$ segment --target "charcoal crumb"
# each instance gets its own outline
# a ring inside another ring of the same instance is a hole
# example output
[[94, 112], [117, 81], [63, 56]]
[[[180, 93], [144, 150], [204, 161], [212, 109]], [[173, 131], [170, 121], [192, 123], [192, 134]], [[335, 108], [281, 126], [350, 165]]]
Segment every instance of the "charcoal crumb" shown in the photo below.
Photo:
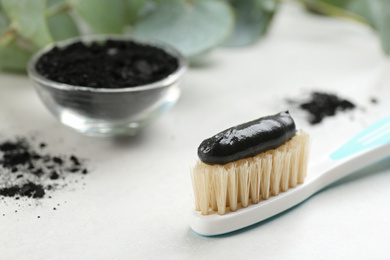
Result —
[[[60, 156], [47, 153], [42, 153], [34, 149], [33, 142], [23, 138], [18, 138], [15, 140], [10, 140], [0, 141], [0, 197], [9, 197], [18, 200], [22, 197], [38, 199], [44, 198], [47, 191], [57, 191], [58, 189], [67, 187], [69, 183], [76, 183], [73, 178], [67, 181], [67, 177], [71, 172], [74, 177], [84, 168], [84, 161], [79, 159], [75, 155], [69, 156]], [[47, 147], [46, 143], [40, 143], [37, 148]]]
[[5, 187], [1, 189], [0, 190], [0, 195], [3, 196], [8, 197], [12, 197], [19, 194], [20, 187], [16, 186], [11, 186], [9, 187]]
[[73, 164], [77, 166], [81, 165], [79, 160], [76, 156], [72, 155], [70, 158], [70, 159], [73, 163]]
[[5, 152], [13, 151], [18, 150], [23, 147], [21, 143], [15, 143], [7, 141], [1, 144], [0, 145], [0, 151]]
[[34, 174], [34, 175], [39, 176], [43, 175], [43, 170], [40, 168], [37, 169], [31, 172]]
[[63, 160], [59, 157], [54, 157], [52, 158], [53, 162], [54, 162], [60, 165], [64, 164], [63, 163]]
[[32, 158], [35, 159], [40, 159], [41, 157], [41, 156], [37, 154], [33, 154]]
[[57, 180], [59, 178], [59, 174], [55, 171], [52, 171], [50, 177], [51, 180]]
[[377, 104], [378, 102], [377, 98], [373, 97], [370, 99], [370, 102], [373, 104]]
[[338, 111], [342, 111], [354, 109], [356, 107], [355, 104], [350, 101], [341, 98], [334, 94], [327, 93], [321, 92], [312, 92], [309, 100], [302, 103], [298, 106], [309, 113], [309, 122], [313, 125], [321, 123], [324, 118], [327, 117], [335, 116]]
[[43, 185], [38, 185], [34, 183], [30, 182], [28, 182], [19, 188], [18, 186], [18, 194], [22, 196], [37, 198], [42, 198], [45, 194], [45, 192], [42, 186]]
[[31, 155], [26, 151], [22, 151], [24, 150], [18, 151], [14, 150], [10, 153], [5, 153], [5, 155], [3, 157], [2, 166], [6, 168], [12, 168], [18, 165], [30, 163]]
[[79, 172], [80, 170], [80, 168], [74, 167], [75, 168], [71, 168], [70, 167], [69, 172], [76, 173], [74, 172]]

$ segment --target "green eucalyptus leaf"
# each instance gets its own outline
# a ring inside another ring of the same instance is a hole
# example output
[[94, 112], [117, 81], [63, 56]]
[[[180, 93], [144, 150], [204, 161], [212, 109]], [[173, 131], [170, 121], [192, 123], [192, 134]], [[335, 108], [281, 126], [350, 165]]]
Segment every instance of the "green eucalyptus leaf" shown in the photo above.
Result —
[[80, 34], [78, 30], [78, 28], [73, 19], [68, 13], [61, 13], [48, 18], [48, 23], [49, 29], [54, 39], [54, 40], [58, 41], [78, 36]]
[[122, 33], [124, 28], [126, 24], [126, 6], [124, 0], [69, 0], [72, 6], [75, 11], [89, 26], [95, 33]]
[[349, 11], [361, 17], [366, 20], [367, 23], [374, 28], [377, 29], [376, 18], [374, 14], [371, 10], [370, 3], [370, 1], [366, 0], [352, 0], [354, 1], [350, 1], [350, 2], [346, 8]]
[[369, 0], [303, 0], [309, 10], [322, 14], [338, 16], [351, 18], [362, 21], [366, 22], [375, 28], [374, 21], [374, 17], [372, 17], [372, 13], [370, 11], [369, 4]]
[[229, 46], [242, 46], [251, 44], [258, 40], [259, 37], [266, 33], [267, 29], [271, 22], [278, 5], [275, 0], [249, 0], [245, 1], [239, 0], [230, 0], [235, 12], [236, 18], [235, 24], [233, 32], [224, 45]]
[[2, 35], [7, 31], [8, 27], [8, 22], [4, 14], [2, 12], [0, 7], [0, 39]]
[[332, 16], [345, 17], [351, 18], [357, 20], [361, 20], [360, 15], [355, 13], [352, 9], [356, 9], [355, 4], [356, 0], [301, 0], [307, 9], [308, 10], [316, 14], [328, 15]]
[[388, 55], [390, 55], [390, 29], [389, 31], [390, 25], [390, 0], [368, 0], [368, 6], [371, 13], [372, 21], [374, 28], [377, 28], [381, 41], [382, 48], [384, 52]]
[[47, 17], [47, 21], [51, 35], [55, 41], [58, 41], [78, 36], [80, 34], [76, 23], [73, 18], [69, 13], [70, 9], [70, 6], [68, 2], [64, 0], [49, 0], [47, 3], [47, 8], [46, 13]]
[[12, 27], [24, 38], [32, 42], [35, 46], [39, 48], [44, 46], [53, 41], [47, 26], [45, 17], [46, 1], [44, 0], [0, 0], [1, 5], [4, 12], [8, 18]]
[[61, 6], [68, 3], [64, 0], [47, 0], [47, 8], [46, 12], [47, 11], [53, 8], [58, 9], [58, 6]]
[[26, 64], [27, 64], [32, 54], [32, 53], [26, 50], [19, 45], [16, 39], [14, 39], [8, 44], [0, 48], [0, 68], [4, 70], [15, 71], [25, 72], [26, 68]]
[[138, 19], [140, 17], [140, 13], [143, 8], [148, 1], [146, 0], [125, 0], [125, 4], [127, 5], [127, 20], [128, 20], [130, 24], [134, 24]]
[[383, 51], [388, 55], [390, 55], [390, 0], [339, 0], [341, 1], [333, 0], [302, 0], [308, 8], [324, 14], [349, 17], [350, 18], [357, 18], [367, 23], [377, 30], [380, 38]]
[[1, 12], [1, 8], [0, 11], [0, 50], [10, 43], [14, 38], [15, 37], [14, 32], [10, 31], [8, 21], [4, 14]]
[[186, 57], [193, 58], [219, 45], [229, 36], [232, 31], [234, 18], [230, 7], [225, 1], [211, 0], [195, 0], [191, 1], [175, 0], [170, 0], [166, 1], [157, 1], [153, 9], [148, 11], [134, 26], [133, 35], [137, 37], [150, 38], [166, 42], [178, 48]]
[[[348, 6], [350, 3], [351, 2], [355, 1], [353, 0], [321, 0], [321, 2], [329, 4], [335, 6], [343, 8], [344, 7]], [[309, 1], [310, 3], [310, 0]]]

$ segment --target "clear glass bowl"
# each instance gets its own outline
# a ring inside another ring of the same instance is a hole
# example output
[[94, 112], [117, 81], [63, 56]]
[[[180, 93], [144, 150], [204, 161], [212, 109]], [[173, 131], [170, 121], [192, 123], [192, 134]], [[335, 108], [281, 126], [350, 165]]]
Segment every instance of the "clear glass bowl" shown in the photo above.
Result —
[[[185, 59], [177, 50], [172, 47], [162, 43], [137, 39], [132, 38], [128, 36], [115, 36], [89, 35], [59, 42], [45, 48], [33, 56], [28, 65], [28, 74], [33, 83], [40, 98], [49, 111], [65, 125], [87, 135], [102, 136], [134, 135], [160, 115], [169, 110], [176, 102], [180, 95], [180, 87], [183, 76], [188, 67]], [[101, 42], [109, 39], [113, 40], [128, 41], [132, 41], [153, 46], [162, 49], [177, 59], [179, 64], [178, 69], [162, 80], [149, 84], [125, 88], [95, 88], [70, 85], [49, 80], [38, 73], [35, 66], [40, 57], [51, 50], [55, 46], [62, 48], [75, 42], [81, 41], [86, 43], [95, 42]]]

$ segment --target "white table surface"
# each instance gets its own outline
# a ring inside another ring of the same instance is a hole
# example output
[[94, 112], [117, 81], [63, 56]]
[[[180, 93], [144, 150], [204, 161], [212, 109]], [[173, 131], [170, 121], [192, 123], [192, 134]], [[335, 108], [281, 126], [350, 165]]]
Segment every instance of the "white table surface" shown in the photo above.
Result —
[[[52, 199], [42, 199], [32, 206], [10, 199], [0, 200], [0, 259], [220, 259], [225, 258], [250, 259], [390, 259], [390, 225], [390, 161], [384, 161], [347, 178], [324, 190], [300, 205], [287, 212], [244, 231], [220, 237], [202, 237], [189, 230], [188, 217], [193, 207], [189, 169], [195, 163], [197, 147], [202, 140], [232, 125], [290, 108], [298, 126], [309, 132], [313, 138], [311, 160], [313, 165], [343, 141], [369, 124], [389, 113], [390, 83], [383, 74], [386, 68], [377, 37], [369, 28], [345, 21], [307, 14], [299, 7], [289, 4], [283, 6], [276, 18], [267, 37], [250, 47], [230, 49], [220, 48], [212, 52], [201, 67], [194, 67], [188, 72], [180, 100], [170, 112], [160, 118], [138, 136], [122, 140], [86, 137], [61, 125], [43, 106], [26, 76], [0, 72], [0, 134], [7, 137], [32, 135], [48, 143], [48, 149], [60, 153], [74, 153], [89, 160], [87, 164], [92, 170], [84, 179], [85, 187], [54, 192]], [[360, 108], [325, 120], [321, 125], [309, 126], [301, 112], [293, 109], [285, 102], [285, 98], [296, 98], [313, 90], [332, 91], [356, 103]], [[370, 102], [372, 96], [380, 101], [375, 105]], [[59, 204], [57, 211], [52, 208]]]

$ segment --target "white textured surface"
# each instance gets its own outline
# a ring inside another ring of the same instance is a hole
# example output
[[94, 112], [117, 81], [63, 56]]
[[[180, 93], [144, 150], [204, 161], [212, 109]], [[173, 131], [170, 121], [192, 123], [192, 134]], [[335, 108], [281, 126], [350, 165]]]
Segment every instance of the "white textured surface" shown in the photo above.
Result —
[[[0, 259], [200, 259], [204, 258], [275, 259], [388, 259], [390, 255], [388, 248], [390, 241], [390, 206], [390, 162], [383, 162], [348, 178], [321, 192], [304, 203], [277, 217], [240, 232], [221, 237], [207, 238], [196, 235], [188, 228], [187, 217], [192, 205], [189, 169], [195, 162], [197, 145], [205, 138], [229, 126], [288, 108], [283, 99], [299, 97], [310, 90], [330, 90], [355, 102], [361, 107], [355, 111], [324, 120], [323, 124], [313, 127], [308, 125], [299, 111], [291, 110], [299, 127], [304, 128], [313, 136], [313, 150], [311, 163], [315, 163], [331, 149], [368, 124], [388, 114], [390, 110], [390, 78], [383, 78], [382, 70], [386, 68], [376, 35], [367, 28], [344, 21], [309, 15], [296, 6], [286, 5], [279, 13], [267, 37], [256, 45], [240, 49], [218, 49], [209, 55], [205, 66], [189, 70], [181, 98], [175, 107], [137, 137], [124, 140], [100, 139], [81, 136], [57, 122], [41, 104], [26, 76], [0, 73], [0, 132], [1, 136], [35, 135], [49, 144], [50, 149], [64, 153], [74, 152], [89, 159], [88, 165], [94, 169], [85, 179], [86, 188], [54, 193], [52, 199], [42, 199], [37, 206], [19, 206], [12, 200], [0, 200]], [[370, 97], [378, 97], [378, 105], [370, 104]], [[61, 203], [56, 212], [52, 208]]]

